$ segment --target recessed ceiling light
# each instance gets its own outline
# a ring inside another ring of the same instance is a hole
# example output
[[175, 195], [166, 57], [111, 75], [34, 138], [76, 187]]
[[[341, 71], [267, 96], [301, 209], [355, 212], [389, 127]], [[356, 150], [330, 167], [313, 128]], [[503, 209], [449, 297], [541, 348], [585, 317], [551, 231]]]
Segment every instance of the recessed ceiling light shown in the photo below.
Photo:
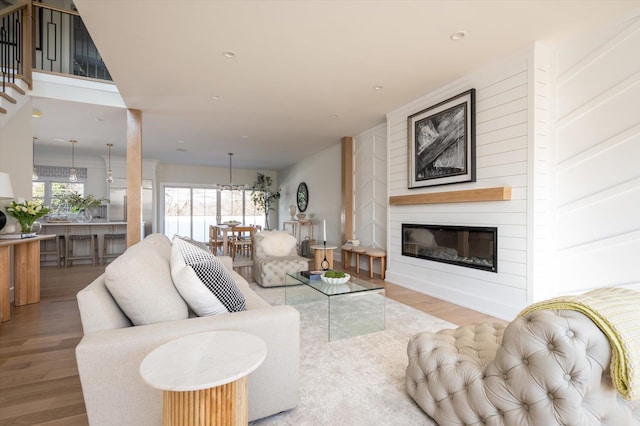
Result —
[[106, 121], [102, 118], [99, 117], [95, 119], [97, 122], [102, 122]]
[[377, 85], [373, 86], [373, 89], [376, 90], [383, 90], [384, 88], [384, 86], [380, 85]]
[[63, 142], [67, 142], [68, 140], [69, 139], [58, 138], [54, 138], [54, 141]]
[[223, 51], [222, 53], [224, 57], [231, 59], [236, 57], [236, 53], [232, 51]]
[[222, 99], [222, 97], [218, 95], [213, 95], [210, 97], [214, 100], [218, 100]]
[[334, 119], [339, 117], [337, 116], [339, 115], [334, 114], [333, 114], [328, 117]]
[[249, 138], [249, 136], [247, 135], [243, 135], [242, 138], [245, 139]]
[[41, 111], [40, 111], [36, 109], [35, 108], [32, 112], [32, 117], [36, 118], [40, 118], [42, 115]]
[[177, 142], [178, 144], [182, 144], [185, 142], [182, 140], [178, 140]]
[[455, 32], [450, 35], [450, 39], [453, 41], [458, 41], [462, 39], [466, 36], [466, 31], [458, 31], [456, 32]]
[[179, 152], [185, 152], [188, 150], [184, 148], [177, 148], [176, 151]]

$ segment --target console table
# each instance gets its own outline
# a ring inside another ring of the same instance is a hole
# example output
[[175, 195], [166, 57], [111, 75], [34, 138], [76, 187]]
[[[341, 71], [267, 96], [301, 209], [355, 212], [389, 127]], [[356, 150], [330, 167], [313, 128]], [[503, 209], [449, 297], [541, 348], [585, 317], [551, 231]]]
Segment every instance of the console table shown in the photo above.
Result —
[[14, 306], [20, 306], [30, 304], [39, 303], [40, 299], [40, 241], [55, 238], [55, 235], [39, 235], [34, 237], [21, 239], [0, 239], [0, 322], [10, 321], [10, 247], [13, 247], [14, 257], [13, 267], [14, 273]]
[[302, 229], [305, 228], [307, 229], [307, 235], [310, 240], [313, 240], [313, 225], [311, 220], [297, 221], [299, 220], [293, 220], [289, 221], [283, 221], [283, 229], [286, 233], [288, 225], [292, 228], [290, 233], [298, 240], [298, 247], [302, 241]]
[[266, 343], [258, 337], [245, 332], [233, 331], [213, 331], [185, 336], [169, 342], [155, 349], [145, 357], [140, 366], [140, 373], [144, 381], [152, 387], [163, 390], [163, 425], [200, 425], [205, 426], [248, 425], [248, 390], [247, 375], [259, 367], [266, 357], [267, 351]]

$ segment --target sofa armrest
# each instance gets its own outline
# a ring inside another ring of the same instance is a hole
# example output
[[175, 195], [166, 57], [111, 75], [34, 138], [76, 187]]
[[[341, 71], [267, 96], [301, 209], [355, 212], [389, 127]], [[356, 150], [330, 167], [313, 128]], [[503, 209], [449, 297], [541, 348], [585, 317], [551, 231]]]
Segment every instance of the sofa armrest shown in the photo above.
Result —
[[161, 425], [162, 393], [144, 383], [139, 373], [139, 366], [144, 357], [154, 349], [167, 342], [186, 335], [216, 330], [235, 330], [248, 332], [262, 338], [267, 346], [267, 356], [262, 365], [249, 375], [249, 419], [253, 420], [295, 407], [297, 403], [299, 364], [299, 312], [290, 306], [276, 306], [208, 317], [201, 317], [112, 330], [104, 330], [86, 334], [76, 348], [76, 357], [90, 425], [132, 424], [141, 425]]
[[233, 271], [233, 259], [229, 256], [217, 256], [217, 257], [223, 264], [225, 268], [229, 271]]

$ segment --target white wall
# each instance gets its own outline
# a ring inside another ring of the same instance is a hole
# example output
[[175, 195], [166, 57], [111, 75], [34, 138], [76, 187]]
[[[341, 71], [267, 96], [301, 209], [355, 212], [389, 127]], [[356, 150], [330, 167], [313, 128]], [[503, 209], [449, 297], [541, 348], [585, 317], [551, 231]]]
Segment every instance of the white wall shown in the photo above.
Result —
[[[354, 138], [354, 174], [353, 178], [354, 202], [353, 214], [354, 232], [353, 238], [360, 240], [362, 246], [373, 246], [386, 249], [387, 243], [387, 144], [386, 124], [383, 124], [360, 134]], [[379, 274], [380, 262], [374, 262], [374, 272]], [[369, 270], [368, 262], [361, 262], [362, 269]], [[356, 262], [352, 258], [352, 263]]]
[[[529, 188], [528, 143], [532, 136], [529, 125], [530, 82], [534, 47], [456, 81], [388, 114], [389, 196], [506, 186], [512, 187], [512, 200], [499, 202], [455, 203], [405, 206], [390, 206], [388, 225], [389, 239], [387, 281], [405, 286], [427, 294], [500, 317], [511, 318], [527, 303], [528, 231], [528, 192]], [[476, 88], [476, 182], [407, 190], [407, 116], [472, 88]], [[494, 273], [409, 257], [401, 255], [401, 223], [483, 226], [498, 226], [498, 272]]]
[[[309, 201], [306, 213], [313, 222], [313, 233], [317, 242], [322, 241], [322, 221], [326, 219], [327, 235], [327, 245], [341, 246], [341, 218], [342, 204], [341, 183], [341, 144], [337, 144], [297, 163], [293, 166], [279, 171], [279, 178], [284, 190], [279, 203], [280, 217], [288, 220], [290, 216], [288, 209], [291, 204], [296, 205], [296, 191], [300, 182], [306, 182], [309, 192]], [[341, 260], [340, 250], [335, 250], [334, 259]], [[280, 221], [278, 229], [282, 229], [282, 221]]]
[[[10, 120], [5, 122], [0, 129], [0, 171], [9, 173], [12, 183], [15, 198], [31, 199], [32, 189], [32, 157], [33, 153], [32, 142], [32, 130], [31, 125], [32, 115], [32, 104], [29, 98], [20, 109], [15, 112]], [[0, 207], [1, 209], [12, 200], [0, 200]], [[7, 217], [8, 221], [13, 221], [12, 217]]]
[[555, 168], [555, 208], [556, 284], [565, 292], [581, 291], [604, 286], [622, 286], [640, 289], [640, 268], [638, 264], [640, 249], [640, 116], [638, 105], [640, 95], [640, 11], [596, 32], [560, 45], [556, 55], [555, 115], [556, 141], [553, 157]]
[[[395, 206], [389, 208], [389, 244], [387, 280], [498, 317], [510, 319], [526, 304], [557, 295], [607, 286], [622, 286], [640, 289], [640, 268], [636, 264], [640, 248], [640, 116], [637, 105], [640, 94], [640, 10], [605, 27], [555, 46], [536, 44], [529, 49], [454, 82], [388, 114], [389, 196], [499, 186], [513, 187], [512, 200], [504, 202]], [[476, 87], [477, 182], [413, 191], [407, 190], [407, 116], [472, 87]], [[498, 226], [498, 274], [400, 256], [401, 228], [402, 222]]]

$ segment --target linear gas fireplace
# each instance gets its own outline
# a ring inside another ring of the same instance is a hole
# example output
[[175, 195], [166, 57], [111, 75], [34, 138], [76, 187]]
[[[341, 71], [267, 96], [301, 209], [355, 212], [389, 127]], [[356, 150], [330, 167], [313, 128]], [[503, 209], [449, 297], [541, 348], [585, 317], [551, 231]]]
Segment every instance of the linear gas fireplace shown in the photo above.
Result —
[[449, 226], [416, 224], [402, 224], [402, 255], [484, 270], [493, 272], [497, 272], [497, 228], [491, 227]]

